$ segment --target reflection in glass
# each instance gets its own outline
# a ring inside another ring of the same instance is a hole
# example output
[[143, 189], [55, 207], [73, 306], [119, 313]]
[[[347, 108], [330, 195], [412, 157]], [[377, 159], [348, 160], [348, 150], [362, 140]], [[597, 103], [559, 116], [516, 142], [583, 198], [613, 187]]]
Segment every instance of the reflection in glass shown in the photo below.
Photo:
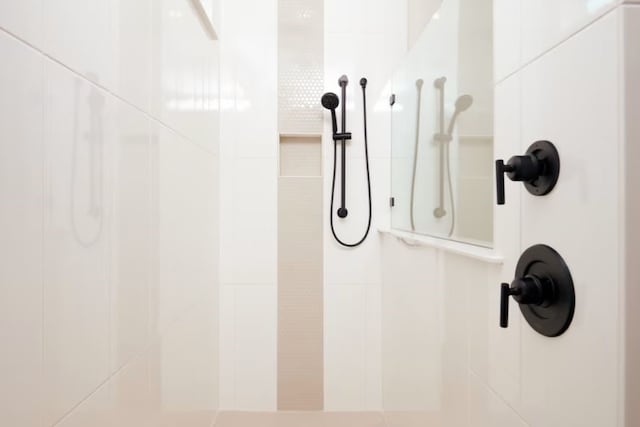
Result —
[[445, 0], [438, 12], [438, 19], [431, 19], [392, 78], [392, 89], [397, 101], [392, 107], [392, 187], [395, 204], [392, 215], [392, 228], [487, 246], [491, 246], [493, 238], [492, 168], [493, 146], [493, 95], [492, 0]]

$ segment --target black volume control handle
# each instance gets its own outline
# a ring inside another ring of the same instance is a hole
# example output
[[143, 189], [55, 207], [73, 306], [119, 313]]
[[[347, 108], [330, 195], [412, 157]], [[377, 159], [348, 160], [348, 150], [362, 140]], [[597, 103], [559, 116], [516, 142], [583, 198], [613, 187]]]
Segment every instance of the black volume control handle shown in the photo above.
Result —
[[538, 141], [529, 147], [526, 154], [512, 157], [505, 163], [503, 159], [496, 160], [495, 165], [496, 181], [497, 205], [505, 205], [505, 174], [511, 181], [518, 182], [523, 182], [527, 190], [532, 194], [538, 196], [542, 196], [548, 194], [553, 189], [557, 182], [560, 169], [560, 161], [558, 152], [553, 144], [548, 141]]
[[505, 179], [504, 177], [505, 173], [512, 172], [513, 168], [510, 164], [505, 165], [504, 161], [500, 159], [501, 160], [496, 160], [496, 178], [497, 200], [497, 205], [505, 205]]
[[500, 327], [504, 328], [508, 328], [509, 308], [510, 285], [507, 283], [502, 283], [501, 288], [500, 311]]

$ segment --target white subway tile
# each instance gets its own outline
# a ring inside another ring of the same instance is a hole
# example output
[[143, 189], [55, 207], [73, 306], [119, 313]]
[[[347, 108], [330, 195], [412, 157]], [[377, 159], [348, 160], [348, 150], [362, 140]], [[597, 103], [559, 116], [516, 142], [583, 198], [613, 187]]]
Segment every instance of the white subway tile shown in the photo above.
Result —
[[42, 43], [43, 29], [42, 31], [43, 17], [43, 2], [40, 0], [23, 0], [19, 1], [9, 0], [0, 0], [0, 28], [1, 28], [24, 40], [28, 43], [35, 46], [40, 47]]
[[[552, 192], [544, 197], [535, 197], [522, 190], [522, 249], [541, 243], [549, 245], [562, 255], [572, 274], [577, 302], [572, 324], [565, 334], [552, 340], [538, 334], [522, 321], [522, 413], [531, 425], [615, 425], [619, 405], [617, 396], [620, 386], [618, 361], [620, 317], [619, 313], [621, 238], [619, 225], [622, 205], [619, 174], [611, 172], [621, 163], [620, 104], [619, 81], [621, 74], [619, 51], [621, 13], [617, 11], [608, 15], [523, 70], [523, 148], [540, 138], [552, 141], [558, 149], [562, 163], [559, 182]], [[568, 16], [568, 10], [557, 9], [557, 13]], [[612, 168], [595, 167], [594, 161], [601, 165], [608, 165]], [[549, 104], [553, 106], [552, 114], [545, 108]], [[598, 58], [598, 65], [594, 67], [594, 58]]]
[[108, 242], [112, 221], [113, 153], [115, 138], [115, 102], [111, 96], [58, 65], [48, 62], [45, 67], [46, 77], [45, 125], [46, 191], [44, 254], [44, 372], [46, 381], [47, 405], [46, 423], [54, 423], [107, 379], [109, 368], [109, 264]]
[[[3, 349], [0, 354], [0, 425], [41, 426], [42, 408], [42, 296], [43, 270], [42, 266], [44, 197], [43, 190], [43, 117], [42, 112], [44, 100], [43, 77], [43, 61], [29, 48], [0, 32], [0, 54], [7, 65], [0, 68], [0, 116], [0, 180], [0, 192], [4, 201], [0, 210], [0, 233], [3, 237], [0, 246], [3, 267], [0, 270], [0, 334]], [[5, 16], [4, 11], [0, 11], [0, 16]], [[2, 2], [3, 9], [8, 2]]]

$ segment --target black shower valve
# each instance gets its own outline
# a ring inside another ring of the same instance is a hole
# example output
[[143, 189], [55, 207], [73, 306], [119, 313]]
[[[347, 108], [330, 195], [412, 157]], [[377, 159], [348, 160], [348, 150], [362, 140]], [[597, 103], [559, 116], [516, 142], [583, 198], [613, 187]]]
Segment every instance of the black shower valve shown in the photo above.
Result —
[[498, 205], [505, 205], [505, 183], [504, 179], [505, 173], [511, 181], [522, 182], [530, 193], [539, 196], [546, 195], [553, 189], [557, 182], [559, 176], [560, 166], [560, 161], [558, 152], [554, 145], [548, 141], [538, 141], [530, 146], [525, 155], [511, 157], [506, 165], [502, 159], [496, 160], [496, 178], [497, 200]]
[[563, 258], [552, 248], [546, 245], [534, 245], [526, 250], [519, 259], [516, 269], [515, 278], [511, 284], [501, 283], [500, 302], [500, 327], [507, 328], [509, 324], [509, 296], [513, 298], [519, 305], [520, 310], [525, 319], [534, 330], [547, 337], [556, 337], [563, 334], [569, 327], [572, 321], [575, 308], [575, 293], [572, 276]]

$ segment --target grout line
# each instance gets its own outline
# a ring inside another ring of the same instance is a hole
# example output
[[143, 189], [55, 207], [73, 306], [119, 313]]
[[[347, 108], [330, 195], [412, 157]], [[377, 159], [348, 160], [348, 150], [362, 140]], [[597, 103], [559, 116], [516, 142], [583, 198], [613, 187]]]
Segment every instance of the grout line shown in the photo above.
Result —
[[[616, 5], [606, 12], [589, 21], [570, 33], [561, 40], [553, 44], [549, 47], [545, 49], [540, 53], [534, 56], [518, 66], [517, 68], [498, 79], [494, 82], [494, 86], [499, 84], [522, 71], [545, 56], [552, 51], [561, 46], [597, 22], [603, 19], [623, 5]], [[522, 46], [520, 46], [520, 53], [522, 53]]]
[[21, 43], [27, 47], [41, 55], [44, 59], [48, 59], [52, 63], [61, 67], [90, 85], [102, 91], [139, 112], [144, 115], [147, 119], [157, 123], [170, 130], [185, 140], [198, 147], [205, 152], [210, 154], [215, 157], [219, 156], [218, 151], [207, 148], [203, 143], [193, 140], [171, 125], [152, 115], [138, 106], [132, 103], [121, 96], [113, 92], [106, 87], [94, 82], [53, 56], [3, 27], [0, 27], [0, 32]]
[[211, 427], [215, 427], [221, 412], [219, 409], [217, 409], [212, 422]]
[[[46, 328], [45, 317], [45, 295], [46, 283], [45, 279], [46, 267], [45, 263], [46, 259], [46, 240], [45, 238], [47, 225], [46, 220], [47, 204], [49, 199], [47, 186], [48, 178], [47, 158], [45, 147], [45, 133], [46, 129], [45, 114], [45, 103], [43, 102], [41, 110], [42, 125], [40, 139], [42, 178], [41, 199], [42, 203], [41, 208], [41, 251], [40, 255], [41, 267], [41, 355], [40, 378], [42, 387], [40, 393], [40, 402], [44, 407], [45, 383], [46, 385], [45, 372], [45, 364], [46, 360], [45, 345]], [[47, 88], [44, 61], [41, 61], [40, 65], [41, 69], [41, 89], [44, 100], [47, 96], [46, 86]], [[45, 413], [44, 408], [41, 408], [40, 419], [41, 424], [44, 425]]]
[[102, 381], [85, 397], [67, 411], [56, 421], [52, 425], [52, 427], [58, 426], [72, 415], [85, 403], [104, 387], [110, 384], [111, 380], [119, 375], [135, 361], [145, 356], [145, 354], [149, 354], [153, 347], [162, 343], [164, 336], [168, 330], [180, 321], [184, 317], [185, 313], [189, 313], [200, 304], [209, 303], [206, 301], [197, 300], [197, 301], [191, 304], [183, 310], [170, 321], [164, 331], [157, 337], [151, 340], [130, 358], [127, 362], [111, 373]]
[[[517, 137], [520, 150], [525, 149], [524, 138], [524, 119], [523, 115], [524, 105], [524, 78], [519, 75], [518, 82], [518, 135]], [[523, 330], [524, 326], [522, 321], [518, 321], [517, 349], [518, 353], [518, 376], [517, 380], [519, 385], [518, 389], [519, 397], [522, 402], [523, 386], [522, 360], [524, 355]], [[524, 199], [521, 191], [518, 191], [518, 231], [517, 236], [518, 240], [516, 246], [518, 250], [517, 257], [524, 251], [523, 244], [524, 235], [523, 230], [523, 211]], [[516, 260], [511, 260], [517, 262]]]
[[[523, 417], [520, 412], [513, 407], [510, 403], [503, 398], [501, 394], [496, 391], [489, 383], [484, 382], [482, 377], [470, 366], [468, 375], [474, 376], [479, 384], [486, 388], [488, 392], [492, 393], [495, 397], [513, 412], [526, 426], [531, 426]], [[469, 381], [469, 390], [471, 386]], [[470, 411], [468, 411], [470, 417]]]

